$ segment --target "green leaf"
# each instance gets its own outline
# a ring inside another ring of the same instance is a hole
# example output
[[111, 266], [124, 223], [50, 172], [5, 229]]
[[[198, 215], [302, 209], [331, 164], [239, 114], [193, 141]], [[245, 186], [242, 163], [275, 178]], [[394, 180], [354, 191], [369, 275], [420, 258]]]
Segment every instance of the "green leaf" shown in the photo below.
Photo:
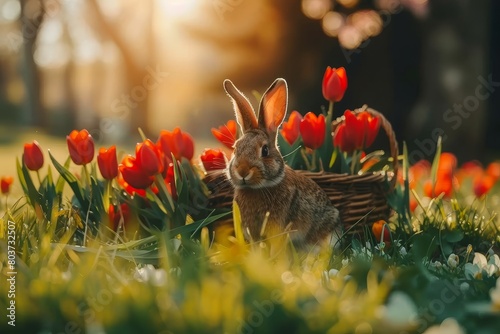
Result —
[[331, 101], [325, 120], [326, 124], [325, 129], [325, 137], [323, 145], [318, 149], [319, 156], [319, 160], [324, 161], [324, 167], [327, 167], [326, 171], [330, 172], [334, 170], [332, 170], [333, 164], [328, 163], [328, 166], [325, 162], [331, 162], [334, 149], [333, 140], [332, 128], [333, 114], [333, 104]]
[[22, 165], [17, 158], [16, 160], [18, 175], [19, 179], [25, 193], [28, 197], [30, 202], [33, 207], [37, 204], [41, 204], [43, 199], [41, 194], [36, 188], [33, 182], [29, 171], [25, 165], [23, 161]]
[[329, 164], [329, 168], [330, 170], [333, 166], [335, 162], [338, 155], [338, 151], [339, 150], [335, 149], [332, 154], [331, 159]]
[[[64, 189], [65, 181], [65, 180], [60, 174], [57, 180], [55, 188], [57, 194], [62, 195]], [[64, 166], [67, 170], [68, 169], [71, 161], [71, 157], [70, 159], [69, 155], [65, 162]], [[50, 171], [50, 167], [49, 165], [49, 169]]]
[[173, 228], [170, 232], [170, 235], [173, 236], [180, 234], [183, 235], [189, 233], [191, 233], [204, 227], [230, 214], [230, 212], [226, 212], [226, 213], [217, 214], [217, 215], [210, 216], [202, 220], [199, 220], [190, 224], [177, 227]]
[[79, 181], [67, 168], [63, 166], [54, 158], [49, 149], [49, 156], [54, 166], [60, 175], [61, 175], [71, 188], [76, 198], [80, 203], [83, 208], [87, 202], [84, 197], [84, 192], [81, 185]]
[[244, 243], [244, 238], [240, 211], [239, 207], [236, 201], [233, 201], [233, 221], [236, 239], [241, 243]]
[[464, 235], [463, 231], [457, 229], [455, 230], [446, 232], [443, 238], [445, 240], [452, 243], [455, 243], [460, 241], [463, 240], [464, 236]]
[[304, 164], [299, 153], [300, 149], [302, 146], [302, 141], [300, 136], [296, 140], [293, 145], [290, 145], [283, 137], [279, 131], [278, 136], [278, 144], [279, 150], [281, 154], [287, 165], [294, 169], [304, 169]]
[[413, 246], [411, 250], [415, 261], [419, 264], [423, 258], [429, 258], [432, 253], [437, 249], [437, 245], [436, 238], [431, 235], [422, 233], [414, 236], [413, 241]]
[[436, 183], [440, 157], [442, 148], [442, 140], [439, 136], [437, 141], [436, 148], [436, 153], [432, 164], [431, 173], [432, 185], [434, 186]]
[[[403, 168], [404, 190], [404, 202], [405, 206], [402, 212], [406, 213], [405, 217], [404, 222], [411, 230], [411, 228], [409, 220], [411, 216], [410, 203], [410, 193], [409, 176], [408, 178], [409, 172], [409, 164], [408, 151], [407, 147], [406, 142], [403, 142]], [[394, 177], [398, 177], [395, 174]]]

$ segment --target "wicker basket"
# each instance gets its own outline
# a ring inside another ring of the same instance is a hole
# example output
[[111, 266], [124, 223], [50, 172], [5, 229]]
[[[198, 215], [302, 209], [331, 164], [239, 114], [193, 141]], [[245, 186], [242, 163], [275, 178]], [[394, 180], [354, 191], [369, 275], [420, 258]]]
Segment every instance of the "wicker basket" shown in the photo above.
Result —
[[[365, 225], [369, 225], [380, 219], [387, 220], [391, 214], [391, 209], [387, 201], [387, 195], [394, 190], [398, 166], [398, 144], [391, 125], [385, 117], [374, 109], [369, 108], [365, 105], [361, 108], [354, 110], [354, 114], [366, 111], [372, 115], [380, 118], [381, 126], [384, 130], [389, 141], [393, 170], [388, 172], [374, 172], [357, 175], [340, 174], [325, 172], [314, 172], [299, 170], [297, 172], [311, 178], [323, 189], [330, 199], [333, 205], [339, 209], [344, 231], [348, 231], [350, 234], [363, 233]], [[215, 171], [207, 174], [204, 180], [211, 192], [209, 206], [216, 208], [232, 208], [233, 190], [224, 173]], [[345, 120], [343, 116], [332, 122], [332, 131]]]

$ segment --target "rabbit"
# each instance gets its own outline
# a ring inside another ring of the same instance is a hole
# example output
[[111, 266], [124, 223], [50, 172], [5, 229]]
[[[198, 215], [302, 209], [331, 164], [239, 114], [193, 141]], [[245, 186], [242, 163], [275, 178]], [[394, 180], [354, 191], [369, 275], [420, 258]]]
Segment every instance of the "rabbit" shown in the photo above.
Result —
[[341, 229], [339, 211], [331, 203], [325, 192], [311, 179], [296, 172], [286, 164], [277, 146], [278, 129], [284, 120], [286, 114], [288, 99], [288, 90], [286, 81], [279, 77], [267, 90], [260, 100], [258, 119], [249, 101], [235, 86], [230, 80], [226, 79], [224, 83], [225, 91], [232, 100], [235, 113], [242, 135], [234, 144], [234, 151], [225, 172], [234, 189], [234, 199], [240, 209], [243, 230], [247, 240], [255, 241], [261, 238], [264, 221], [267, 221], [264, 230], [283, 232], [290, 224], [293, 231], [290, 236], [294, 245], [300, 247], [308, 245], [312, 246], [327, 243], [335, 244]]

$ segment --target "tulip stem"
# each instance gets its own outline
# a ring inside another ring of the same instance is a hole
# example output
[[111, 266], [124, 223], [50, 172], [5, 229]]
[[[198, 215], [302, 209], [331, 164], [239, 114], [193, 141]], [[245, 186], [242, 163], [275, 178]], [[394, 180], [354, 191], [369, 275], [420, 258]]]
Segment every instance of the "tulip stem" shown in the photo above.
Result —
[[311, 164], [309, 163], [309, 159], [307, 157], [307, 153], [306, 155], [305, 150], [303, 147], [300, 151], [306, 166], [306, 170], [312, 171], [311, 170]]
[[41, 179], [40, 174], [38, 169], [36, 172], [39, 184], [40, 186], [41, 184]]
[[172, 197], [168, 191], [165, 184], [165, 180], [162, 178], [161, 174], [156, 174], [155, 177], [155, 182], [159, 190], [159, 194], [162, 198], [164, 202], [168, 203], [170, 211], [173, 215], [175, 208]]
[[315, 171], [316, 169], [316, 159], [317, 153], [316, 155], [317, 150], [315, 150], [317, 149], [313, 150], [312, 155], [312, 160], [311, 171]]
[[332, 101], [329, 102], [328, 115], [332, 115], [333, 118], [333, 112], [334, 102]]
[[84, 164], [82, 168], [84, 174], [82, 178], [86, 184], [89, 190], [91, 189], [91, 184], [90, 175], [87, 168], [87, 164]]
[[351, 175], [354, 175], [354, 171], [355, 172], [358, 159], [358, 150], [354, 150], [352, 157], [351, 166]]

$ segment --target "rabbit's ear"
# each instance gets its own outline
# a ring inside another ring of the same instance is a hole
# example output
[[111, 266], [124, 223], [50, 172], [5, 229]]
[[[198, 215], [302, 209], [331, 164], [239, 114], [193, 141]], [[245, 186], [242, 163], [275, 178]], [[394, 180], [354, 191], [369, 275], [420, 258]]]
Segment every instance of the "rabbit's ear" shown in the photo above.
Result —
[[259, 112], [259, 121], [258, 119], [259, 126], [265, 128], [267, 132], [274, 135], [285, 118], [287, 107], [288, 93], [287, 84], [285, 80], [281, 78], [277, 78], [264, 94], [261, 100]]
[[235, 111], [236, 119], [243, 133], [244, 132], [250, 129], [254, 129], [258, 127], [257, 121], [254, 110], [249, 101], [235, 86], [230, 80], [226, 79], [223, 84], [226, 92], [232, 99], [233, 105]]

